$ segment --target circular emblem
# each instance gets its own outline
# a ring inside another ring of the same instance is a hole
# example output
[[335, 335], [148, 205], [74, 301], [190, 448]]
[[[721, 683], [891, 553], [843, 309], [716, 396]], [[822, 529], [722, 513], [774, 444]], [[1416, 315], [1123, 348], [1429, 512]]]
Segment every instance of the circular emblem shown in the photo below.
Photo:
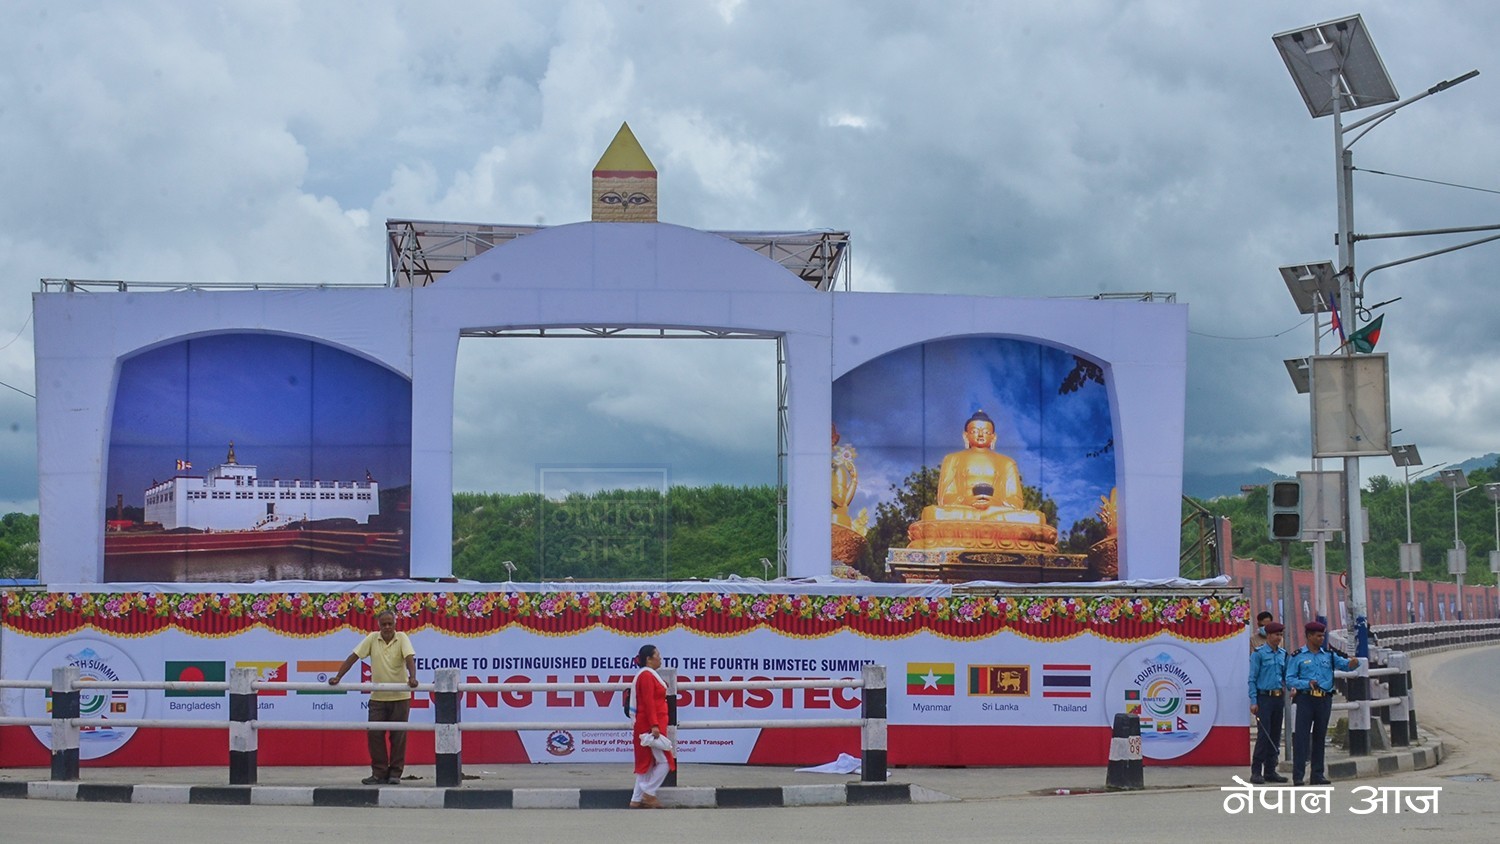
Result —
[[1191, 652], [1175, 645], [1155, 644], [1131, 652], [1113, 669], [1106, 690], [1106, 720], [1121, 712], [1138, 716], [1140, 723], [1142, 757], [1156, 759], [1173, 759], [1188, 753], [1202, 742], [1215, 721], [1217, 702], [1214, 679], [1202, 661]]
[[554, 756], [567, 756], [574, 752], [575, 742], [571, 733], [565, 730], [555, 730], [548, 734], [545, 745], [548, 753]]
[[[80, 690], [80, 716], [89, 722], [80, 727], [79, 759], [90, 760], [106, 756], [123, 746], [134, 735], [135, 727], [112, 727], [109, 720], [143, 718], [145, 710], [145, 692], [141, 690], [118, 690], [90, 688]], [[71, 665], [79, 669], [79, 680], [106, 681], [138, 681], [143, 679], [139, 670], [125, 653], [111, 643], [94, 639], [73, 639], [55, 646], [43, 654], [33, 666], [28, 676], [34, 680], [51, 680], [53, 668]], [[26, 717], [51, 717], [51, 698], [46, 692], [39, 690], [25, 690], [22, 708]], [[44, 746], [51, 747], [51, 727], [32, 727], [33, 734]]]

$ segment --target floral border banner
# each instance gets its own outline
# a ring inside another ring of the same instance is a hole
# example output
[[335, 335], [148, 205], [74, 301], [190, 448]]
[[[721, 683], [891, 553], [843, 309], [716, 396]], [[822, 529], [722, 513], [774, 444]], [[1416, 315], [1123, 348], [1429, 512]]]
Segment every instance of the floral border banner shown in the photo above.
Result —
[[1248, 620], [1249, 604], [1242, 596], [1129, 596], [961, 595], [946, 597], [583, 591], [527, 592], [158, 593], [154, 592], [87, 593], [15, 590], [0, 592], [0, 626], [28, 635], [50, 637], [91, 629], [119, 636], [143, 636], [173, 629], [205, 637], [224, 637], [260, 626], [288, 636], [312, 637], [352, 629], [373, 630], [375, 614], [389, 610], [399, 616], [404, 630], [436, 629], [455, 636], [485, 636], [513, 626], [546, 635], [569, 635], [596, 627], [645, 636], [680, 628], [711, 636], [734, 636], [765, 628], [798, 638], [820, 638], [846, 630], [874, 639], [901, 639], [923, 631], [959, 641], [982, 639], [1005, 629], [1034, 640], [1065, 640], [1088, 633], [1115, 642], [1139, 642], [1166, 633], [1189, 642], [1217, 642], [1242, 633]]

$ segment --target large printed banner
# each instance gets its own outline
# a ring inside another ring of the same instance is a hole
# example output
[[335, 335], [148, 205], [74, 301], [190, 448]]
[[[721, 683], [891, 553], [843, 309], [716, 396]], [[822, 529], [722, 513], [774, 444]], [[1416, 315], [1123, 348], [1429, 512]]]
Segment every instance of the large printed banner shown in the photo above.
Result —
[[[457, 668], [466, 682], [612, 682], [633, 677], [630, 658], [645, 641], [655, 643], [682, 680], [857, 678], [862, 664], [884, 664], [888, 674], [892, 765], [1103, 765], [1116, 712], [1139, 716], [1147, 758], [1181, 764], [1238, 764], [1248, 755], [1243, 598], [1196, 593], [1178, 596], [850, 595], [688, 592], [158, 593], [64, 593], [0, 592], [0, 674], [9, 679], [48, 679], [54, 666], [76, 664], [85, 677], [110, 680], [223, 679], [233, 667], [254, 667], [265, 680], [324, 681], [386, 608], [396, 612], [418, 651], [418, 678], [430, 681], [436, 668]], [[724, 730], [681, 730], [681, 755], [685, 762], [816, 764], [859, 749], [860, 689], [684, 691], [678, 697], [680, 722], [742, 720], [774, 725]], [[628, 762], [631, 745], [625, 730], [578, 730], [569, 724], [624, 721], [621, 692], [463, 693], [462, 720], [542, 722], [547, 730], [465, 734], [464, 755], [470, 762]], [[110, 728], [110, 718], [228, 720], [225, 693], [85, 691], [82, 710], [100, 724], [84, 734], [82, 758], [106, 765], [221, 764], [228, 756], [223, 731]], [[260, 756], [264, 764], [361, 764], [366, 760], [359, 734], [263, 731]], [[261, 693], [260, 720], [364, 720], [367, 696], [331, 688], [319, 692]], [[0, 765], [46, 764], [47, 728], [4, 728], [0, 735]], [[0, 702], [3, 714], [46, 717], [48, 700], [42, 691], [6, 690]], [[777, 720], [848, 716], [848, 729], [777, 728]], [[414, 762], [430, 761], [431, 737], [414, 735]], [[417, 694], [412, 719], [432, 720], [430, 697]]]

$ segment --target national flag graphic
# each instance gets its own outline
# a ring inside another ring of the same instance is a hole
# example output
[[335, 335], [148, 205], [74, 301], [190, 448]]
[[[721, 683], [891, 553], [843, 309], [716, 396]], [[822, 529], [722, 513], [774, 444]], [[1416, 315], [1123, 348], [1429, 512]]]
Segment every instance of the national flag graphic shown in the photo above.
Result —
[[1083, 698], [1091, 697], [1091, 664], [1042, 664], [1042, 697]]
[[[257, 672], [257, 680], [267, 682], [288, 682], [288, 664], [284, 661], [236, 661], [235, 668], [254, 668]], [[257, 692], [262, 696], [286, 696], [286, 690], [273, 690], [262, 689]]]
[[968, 665], [968, 695], [973, 696], [1030, 696], [1029, 680], [1030, 665]]
[[1170, 721], [1157, 721], [1155, 725], [1155, 730], [1160, 733], [1171, 732], [1173, 731], [1172, 724]]
[[1176, 726], [1178, 730], [1187, 730], [1189, 726], [1187, 721], [1179, 716], [1176, 720]]
[[1185, 699], [1189, 701], [1201, 701], [1202, 693], [1200, 689], [1192, 688], [1185, 689]]
[[1141, 703], [1126, 703], [1126, 715], [1135, 715], [1139, 716], [1141, 712]]
[[1140, 690], [1137, 688], [1129, 688], [1124, 690], [1124, 696], [1126, 701], [1140, 701]]
[[1348, 341], [1357, 353], [1367, 353], [1372, 352], [1379, 339], [1384, 315], [1380, 315], [1376, 319], [1359, 329], [1349, 336]]
[[111, 714], [121, 714], [127, 712], [127, 702], [112, 701], [110, 705], [110, 710]]
[[1200, 714], [1200, 704], [1186, 704], [1185, 709], [1185, 713], [1189, 715], [1195, 715]]
[[907, 663], [907, 695], [927, 695], [950, 696], [955, 695], [955, 663]]
[[[298, 660], [295, 664], [295, 671], [294, 682], [301, 682], [326, 684], [338, 671], [342, 664], [341, 660]], [[297, 695], [315, 694], [344, 694], [342, 690], [330, 688], [326, 691], [319, 690], [313, 691], [298, 690]]]
[[[224, 661], [169, 661], [165, 662], [164, 675], [167, 682], [224, 682], [226, 678], [226, 666]], [[165, 693], [165, 697], [222, 697], [226, 695], [226, 691], [186, 690], [167, 689]]]

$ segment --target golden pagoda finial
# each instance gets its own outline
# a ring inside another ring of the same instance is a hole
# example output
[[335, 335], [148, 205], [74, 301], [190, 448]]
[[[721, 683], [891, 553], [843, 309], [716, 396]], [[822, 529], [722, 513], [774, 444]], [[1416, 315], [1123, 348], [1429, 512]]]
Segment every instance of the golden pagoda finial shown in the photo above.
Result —
[[657, 170], [625, 122], [592, 171], [592, 220], [596, 222], [657, 222]]
[[231, 465], [237, 465], [237, 461], [234, 448], [234, 442], [230, 440], [229, 445], [228, 452], [225, 463]]

